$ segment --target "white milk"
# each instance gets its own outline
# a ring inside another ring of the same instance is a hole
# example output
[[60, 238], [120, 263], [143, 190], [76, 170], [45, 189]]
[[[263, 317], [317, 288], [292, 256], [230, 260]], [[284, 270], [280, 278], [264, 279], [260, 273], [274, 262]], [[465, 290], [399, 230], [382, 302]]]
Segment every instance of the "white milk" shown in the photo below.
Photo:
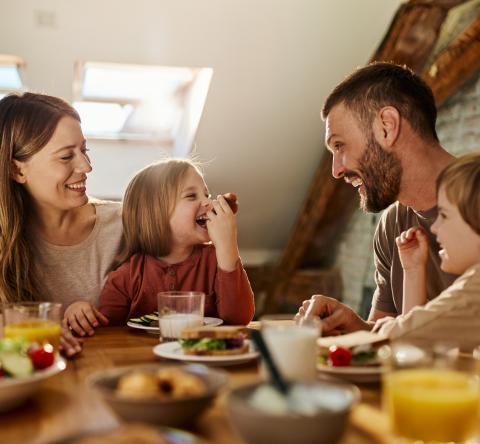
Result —
[[287, 379], [308, 381], [316, 379], [317, 348], [316, 341], [318, 337], [318, 329], [305, 326], [292, 325], [290, 326], [266, 326], [262, 329], [262, 333], [274, 360], [283, 376]]
[[197, 314], [187, 314], [178, 313], [162, 316], [159, 319], [160, 332], [162, 338], [179, 338], [183, 330], [189, 328], [199, 327], [203, 325], [203, 317]]

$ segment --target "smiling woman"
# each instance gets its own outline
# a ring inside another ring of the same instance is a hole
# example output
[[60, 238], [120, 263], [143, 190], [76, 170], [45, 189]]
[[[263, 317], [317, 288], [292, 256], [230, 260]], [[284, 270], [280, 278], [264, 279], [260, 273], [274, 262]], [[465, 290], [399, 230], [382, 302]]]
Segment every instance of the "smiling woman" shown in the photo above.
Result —
[[[121, 229], [120, 204], [90, 200], [86, 193], [87, 175], [92, 169], [77, 112], [63, 100], [46, 95], [27, 93], [21, 95], [11, 94], [0, 101], [0, 301], [50, 300], [63, 303], [65, 307], [65, 325], [82, 336], [93, 333], [93, 328], [107, 321], [95, 308], [108, 270], [120, 245]], [[80, 350], [80, 343], [66, 332], [62, 341], [68, 355]]]

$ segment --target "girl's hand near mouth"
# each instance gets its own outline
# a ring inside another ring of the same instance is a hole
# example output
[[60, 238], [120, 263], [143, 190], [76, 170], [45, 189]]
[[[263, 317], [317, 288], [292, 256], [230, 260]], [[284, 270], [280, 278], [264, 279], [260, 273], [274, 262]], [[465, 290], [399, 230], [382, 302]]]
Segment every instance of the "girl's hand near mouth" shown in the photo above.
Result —
[[237, 231], [236, 218], [232, 209], [224, 196], [220, 195], [212, 203], [213, 209], [207, 212], [208, 218], [206, 223], [209, 236], [215, 247], [218, 264], [221, 270], [228, 272], [235, 270], [239, 257], [237, 238]]

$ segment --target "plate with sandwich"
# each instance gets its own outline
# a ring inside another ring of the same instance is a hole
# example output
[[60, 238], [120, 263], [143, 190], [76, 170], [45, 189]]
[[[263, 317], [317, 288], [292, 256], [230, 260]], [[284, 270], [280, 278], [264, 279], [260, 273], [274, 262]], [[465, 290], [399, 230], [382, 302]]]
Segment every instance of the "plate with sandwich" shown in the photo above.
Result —
[[377, 334], [365, 331], [360, 331], [344, 335], [320, 338], [316, 341], [319, 347], [319, 356], [317, 366], [318, 371], [356, 383], [367, 383], [378, 382], [382, 374], [385, 370], [380, 364], [377, 353], [378, 349], [388, 341], [387, 338]]
[[246, 328], [242, 326], [221, 326], [212, 328], [210, 325], [196, 328], [186, 329], [182, 332], [182, 336], [178, 341], [161, 343], [153, 348], [154, 354], [163, 358], [222, 366], [240, 364], [251, 360], [257, 358], [259, 354], [254, 348], [252, 343], [247, 339]]
[[[158, 310], [150, 314], [147, 314], [137, 318], [132, 318], [127, 322], [127, 326], [131, 328], [142, 330], [146, 331], [153, 334], [160, 334], [159, 325], [159, 317]], [[223, 323], [223, 319], [212, 317], [204, 317], [203, 320], [204, 325], [212, 327], [220, 325]]]

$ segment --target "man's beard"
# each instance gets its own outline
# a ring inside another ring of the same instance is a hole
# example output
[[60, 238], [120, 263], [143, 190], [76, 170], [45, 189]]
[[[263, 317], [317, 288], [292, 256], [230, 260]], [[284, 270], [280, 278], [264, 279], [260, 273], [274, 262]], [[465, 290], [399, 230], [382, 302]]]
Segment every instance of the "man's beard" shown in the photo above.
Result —
[[396, 201], [400, 190], [400, 186], [403, 170], [401, 163], [397, 155], [384, 150], [371, 133], [367, 145], [364, 155], [359, 161], [359, 170], [366, 194], [360, 193], [360, 206], [363, 211], [376, 213], [383, 210]]

